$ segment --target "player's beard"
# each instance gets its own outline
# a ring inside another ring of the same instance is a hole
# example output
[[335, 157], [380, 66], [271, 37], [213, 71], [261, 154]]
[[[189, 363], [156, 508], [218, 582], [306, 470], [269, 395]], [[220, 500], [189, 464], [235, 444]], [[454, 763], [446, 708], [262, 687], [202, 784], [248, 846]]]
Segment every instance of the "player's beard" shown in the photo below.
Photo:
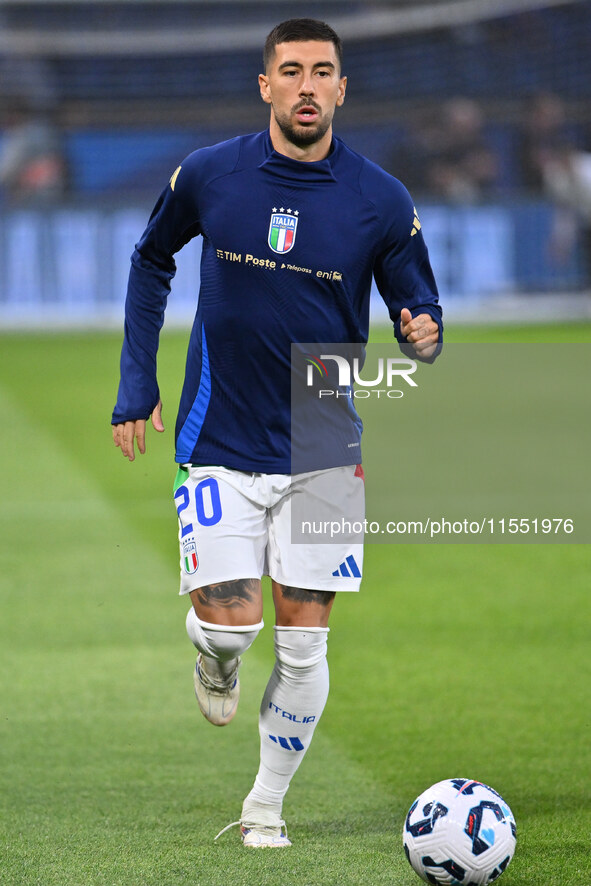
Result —
[[[332, 121], [332, 115], [327, 114], [320, 117], [320, 110], [314, 102], [308, 101], [304, 103], [300, 103], [292, 108], [289, 114], [280, 114], [274, 107], [273, 110], [275, 119], [279, 128], [286, 139], [295, 146], [301, 148], [312, 145], [320, 141], [330, 128]], [[317, 120], [309, 125], [299, 124], [294, 125], [291, 121], [293, 116], [299, 108], [300, 107], [310, 105], [317, 109], [319, 113]]]

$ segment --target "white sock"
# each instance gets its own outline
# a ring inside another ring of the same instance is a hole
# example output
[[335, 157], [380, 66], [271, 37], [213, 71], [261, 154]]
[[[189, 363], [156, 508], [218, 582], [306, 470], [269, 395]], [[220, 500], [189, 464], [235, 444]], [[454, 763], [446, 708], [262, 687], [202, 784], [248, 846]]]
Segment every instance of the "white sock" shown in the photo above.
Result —
[[186, 627], [189, 638], [206, 659], [206, 668], [208, 673], [215, 678], [224, 679], [235, 669], [238, 657], [242, 655], [249, 648], [264, 625], [262, 621], [254, 625], [227, 626], [208, 623], [198, 618], [192, 606], [186, 616]]
[[260, 749], [260, 766], [253, 788], [244, 802], [243, 811], [253, 805], [265, 805], [280, 814], [283, 800], [292, 778], [300, 764], [311, 741], [314, 730], [326, 703], [329, 687], [329, 674], [326, 656], [328, 628], [306, 628], [274, 627], [276, 663], [264, 695], [259, 715]]

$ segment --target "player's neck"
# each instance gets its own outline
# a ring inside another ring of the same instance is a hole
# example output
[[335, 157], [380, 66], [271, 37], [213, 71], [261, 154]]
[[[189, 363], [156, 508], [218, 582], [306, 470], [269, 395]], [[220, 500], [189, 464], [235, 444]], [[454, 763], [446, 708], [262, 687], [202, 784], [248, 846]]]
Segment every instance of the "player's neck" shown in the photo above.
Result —
[[304, 146], [300, 146], [293, 143], [287, 138], [272, 118], [270, 128], [270, 135], [272, 145], [275, 151], [294, 160], [302, 162], [317, 162], [326, 159], [331, 150], [332, 142], [332, 126], [319, 141], [313, 144]]

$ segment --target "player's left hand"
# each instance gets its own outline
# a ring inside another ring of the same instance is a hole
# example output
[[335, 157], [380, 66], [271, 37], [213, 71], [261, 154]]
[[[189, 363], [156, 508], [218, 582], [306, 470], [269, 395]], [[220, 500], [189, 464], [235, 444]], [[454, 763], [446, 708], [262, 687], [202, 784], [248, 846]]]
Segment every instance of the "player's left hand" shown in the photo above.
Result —
[[437, 324], [430, 315], [425, 313], [420, 314], [413, 318], [409, 308], [403, 308], [400, 315], [400, 332], [413, 347], [418, 357], [427, 358], [433, 354], [437, 347], [439, 336], [439, 328]]

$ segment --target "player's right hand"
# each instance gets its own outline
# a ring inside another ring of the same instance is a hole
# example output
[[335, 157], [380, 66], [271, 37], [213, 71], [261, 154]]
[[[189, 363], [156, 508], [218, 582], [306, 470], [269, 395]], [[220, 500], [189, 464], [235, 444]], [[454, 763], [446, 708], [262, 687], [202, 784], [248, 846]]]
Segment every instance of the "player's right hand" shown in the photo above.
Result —
[[[112, 425], [113, 439], [115, 446], [120, 448], [123, 456], [129, 459], [129, 461], [134, 461], [135, 457], [135, 441], [137, 441], [137, 447], [140, 453], [144, 454], [146, 450], [145, 440], [146, 432], [146, 420], [138, 419], [138, 420]], [[165, 430], [161, 417], [162, 409], [162, 403], [160, 400], [151, 414], [152, 425], [156, 431], [161, 432]]]

